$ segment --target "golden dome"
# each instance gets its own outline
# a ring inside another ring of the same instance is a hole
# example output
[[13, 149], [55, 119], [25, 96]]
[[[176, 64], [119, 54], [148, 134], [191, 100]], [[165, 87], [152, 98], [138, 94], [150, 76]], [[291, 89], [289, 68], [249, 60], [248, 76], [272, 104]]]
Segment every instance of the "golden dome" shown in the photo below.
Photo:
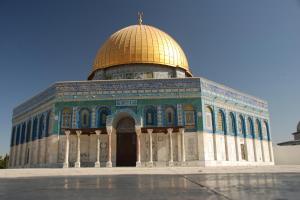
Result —
[[177, 42], [170, 36], [166, 33], [152, 26], [139, 24], [140, 25], [132, 25], [124, 28], [112, 34], [104, 44], [99, 50], [93, 64], [93, 71], [90, 76], [91, 78], [96, 70], [101, 69], [107, 68], [113, 66], [127, 64], [156, 64], [170, 66], [174, 67], [178, 67], [182, 69], [191, 75], [189, 70], [188, 63], [187, 59], [183, 51]]

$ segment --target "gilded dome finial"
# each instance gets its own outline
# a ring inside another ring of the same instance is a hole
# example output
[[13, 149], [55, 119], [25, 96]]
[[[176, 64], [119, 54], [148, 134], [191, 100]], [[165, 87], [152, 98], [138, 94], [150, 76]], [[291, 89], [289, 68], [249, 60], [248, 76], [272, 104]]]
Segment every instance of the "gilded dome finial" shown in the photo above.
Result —
[[138, 21], [139, 25], [142, 25], [143, 19], [142, 21], [143, 13], [144, 12], [138, 12]]

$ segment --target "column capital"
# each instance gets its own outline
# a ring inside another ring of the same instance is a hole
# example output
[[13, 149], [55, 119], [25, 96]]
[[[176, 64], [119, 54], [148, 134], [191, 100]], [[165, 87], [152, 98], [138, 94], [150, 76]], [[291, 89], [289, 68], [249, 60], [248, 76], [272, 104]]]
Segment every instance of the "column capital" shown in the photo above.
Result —
[[147, 129], [147, 131], [150, 135], [151, 134], [153, 133], [153, 129]]
[[76, 130], [77, 137], [78, 135], [79, 137], [82, 133], [82, 131], [80, 130]]
[[111, 126], [107, 126], [106, 128], [108, 136], [109, 135], [111, 135], [113, 130], [113, 127]]
[[100, 136], [101, 132], [101, 130], [96, 130], [95, 132], [97, 136]]
[[135, 130], [137, 135], [140, 135], [141, 133], [141, 127], [139, 126], [135, 126]]
[[170, 135], [173, 131], [173, 128], [168, 128], [167, 130]]
[[69, 136], [71, 132], [70, 130], [66, 130], [64, 131], [66, 136]]

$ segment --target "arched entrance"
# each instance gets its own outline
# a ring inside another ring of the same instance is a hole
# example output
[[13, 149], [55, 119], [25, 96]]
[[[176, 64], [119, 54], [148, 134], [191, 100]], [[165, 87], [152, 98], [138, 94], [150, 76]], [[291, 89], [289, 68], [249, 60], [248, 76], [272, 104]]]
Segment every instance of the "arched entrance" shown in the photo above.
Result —
[[136, 166], [136, 139], [135, 126], [135, 122], [133, 118], [131, 117], [125, 117], [121, 119], [120, 119], [116, 126], [117, 138], [116, 166]]

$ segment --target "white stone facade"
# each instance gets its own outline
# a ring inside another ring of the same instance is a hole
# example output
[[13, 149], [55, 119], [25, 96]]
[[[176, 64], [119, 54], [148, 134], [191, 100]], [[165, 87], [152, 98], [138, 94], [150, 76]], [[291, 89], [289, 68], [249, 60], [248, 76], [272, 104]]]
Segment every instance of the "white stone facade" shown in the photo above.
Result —
[[[231, 136], [221, 135], [202, 132], [184, 133], [184, 151], [182, 148], [182, 133], [172, 133], [172, 151], [173, 157], [171, 161], [170, 135], [165, 133], [152, 133], [152, 163], [150, 157], [150, 138], [149, 133], [142, 133], [140, 139], [141, 150], [140, 154], [142, 167], [157, 166], [241, 166], [249, 166], [270, 165], [274, 165], [272, 146], [272, 142], [257, 140], [247, 139]], [[16, 146], [11, 149], [12, 154], [12, 158], [17, 158], [11, 160], [11, 167], [15, 168], [38, 167], [62, 167], [65, 160], [66, 146], [66, 135], [60, 136], [51, 136], [45, 139], [42, 139], [26, 144]], [[80, 159], [81, 167], [94, 167], [97, 160], [97, 134], [88, 135], [80, 135]], [[100, 134], [100, 167], [106, 167], [108, 159], [108, 134]], [[69, 167], [74, 167], [77, 160], [77, 135], [69, 135]], [[112, 132], [111, 155], [112, 167], [116, 166], [116, 134]], [[247, 159], [242, 159], [240, 144], [244, 144], [246, 140], [247, 150]], [[185, 161], [184, 161], [182, 152], [184, 152]]]
[[[116, 167], [117, 153], [118, 148], [116, 128], [119, 121], [126, 116], [134, 120], [133, 131], [136, 135], [136, 167], [153, 166], [223, 166], [274, 165], [274, 159], [270, 134], [268, 107], [265, 101], [246, 95], [224, 86], [201, 78], [182, 78], [180, 79], [136, 80], [86, 81], [57, 83], [29, 101], [22, 104], [14, 110], [10, 158], [9, 166], [13, 168], [28, 167]], [[91, 123], [85, 123], [88, 127], [82, 127], [83, 114], [79, 113], [84, 110]], [[148, 110], [152, 111], [153, 124], [147, 124], [147, 115]], [[107, 111], [104, 122], [102, 120], [102, 111]], [[71, 131], [68, 141], [66, 129]], [[98, 136], [96, 131], [101, 131]]]

